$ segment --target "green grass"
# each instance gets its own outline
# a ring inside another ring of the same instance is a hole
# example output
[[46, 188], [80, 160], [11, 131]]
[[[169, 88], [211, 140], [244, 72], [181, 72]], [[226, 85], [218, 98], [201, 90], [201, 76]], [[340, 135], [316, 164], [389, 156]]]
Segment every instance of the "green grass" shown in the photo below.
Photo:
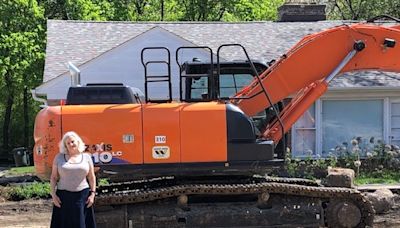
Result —
[[365, 174], [361, 174], [360, 176], [356, 178], [355, 182], [357, 185], [370, 184], [399, 184], [400, 182], [400, 173], [398, 172], [391, 171], [388, 171], [384, 172], [376, 172]]
[[32, 182], [34, 183], [27, 184], [23, 186], [14, 186], [8, 187], [5, 193], [6, 198], [9, 200], [17, 201], [26, 199], [37, 198], [49, 198], [50, 196], [50, 186], [49, 182]]
[[28, 166], [26, 167], [16, 167], [12, 168], [9, 170], [7, 172], [8, 175], [17, 175], [30, 174], [34, 174], [35, 172], [34, 166]]
[[[41, 198], [43, 199], [50, 198], [50, 186], [49, 182], [31, 182], [33, 183], [28, 183], [23, 185], [13, 186], [9, 186], [1, 188], [0, 189], [0, 195], [8, 200], [13, 201], [17, 201], [34, 198], [35, 199]], [[30, 169], [25, 169], [16, 168], [16, 172], [20, 174], [29, 172]], [[108, 184], [108, 180], [101, 178], [103, 179], [99, 179], [99, 186], [106, 185]], [[31, 168], [29, 167], [21, 167], [24, 168]]]

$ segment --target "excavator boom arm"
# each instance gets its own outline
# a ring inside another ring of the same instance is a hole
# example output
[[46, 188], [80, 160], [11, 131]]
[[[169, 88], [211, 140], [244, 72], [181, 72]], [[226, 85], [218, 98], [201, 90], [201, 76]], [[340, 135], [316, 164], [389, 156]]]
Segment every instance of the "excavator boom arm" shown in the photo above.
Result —
[[[280, 114], [281, 124], [276, 121], [267, 127], [264, 137], [272, 139], [276, 142], [280, 140], [283, 134], [282, 130], [278, 129], [278, 125], [283, 125], [284, 132], [288, 131], [295, 122], [307, 109], [317, 99], [326, 91], [329, 81], [338, 74], [346, 72], [362, 70], [374, 70], [400, 72], [400, 46], [395, 43], [400, 40], [400, 30], [399, 26], [386, 27], [373, 24], [363, 24], [344, 25], [338, 26], [321, 32], [306, 36], [270, 67], [260, 75], [260, 81], [256, 80], [236, 94], [234, 102], [248, 115], [253, 116], [283, 99], [290, 96], [294, 96], [293, 102]], [[267, 91], [269, 98], [262, 92], [262, 86]], [[246, 97], [252, 99], [236, 99]]]

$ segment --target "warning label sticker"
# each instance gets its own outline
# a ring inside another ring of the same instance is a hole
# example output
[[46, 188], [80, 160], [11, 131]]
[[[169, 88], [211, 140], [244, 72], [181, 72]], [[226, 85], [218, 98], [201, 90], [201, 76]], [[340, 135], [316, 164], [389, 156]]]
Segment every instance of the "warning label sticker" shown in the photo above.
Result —
[[170, 156], [170, 148], [167, 146], [156, 146], [152, 148], [152, 157], [155, 159], [168, 159]]

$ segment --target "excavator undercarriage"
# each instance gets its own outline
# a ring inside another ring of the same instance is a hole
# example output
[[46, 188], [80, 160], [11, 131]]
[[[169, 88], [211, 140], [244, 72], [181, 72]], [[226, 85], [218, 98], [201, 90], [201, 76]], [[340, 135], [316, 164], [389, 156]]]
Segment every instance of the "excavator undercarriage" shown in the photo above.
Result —
[[197, 179], [184, 179], [178, 180], [171, 178], [158, 178], [154, 180], [119, 183], [100, 187], [96, 202], [96, 213], [99, 227], [116, 227], [116, 223], [121, 227], [276, 227], [361, 227], [372, 226], [374, 211], [370, 203], [356, 190], [348, 188], [337, 188], [320, 186], [315, 182], [303, 179], [256, 177], [251, 178], [245, 177], [232, 180], [216, 179], [214, 181]]

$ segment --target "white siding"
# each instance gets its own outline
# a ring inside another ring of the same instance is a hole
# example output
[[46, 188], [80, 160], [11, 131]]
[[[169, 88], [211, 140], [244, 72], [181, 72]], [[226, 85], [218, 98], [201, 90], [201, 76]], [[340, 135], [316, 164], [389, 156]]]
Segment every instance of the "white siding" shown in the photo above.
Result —
[[[141, 50], [146, 47], [167, 47], [171, 53], [171, 68], [173, 91], [173, 99], [179, 99], [179, 71], [176, 62], [175, 53], [177, 48], [183, 46], [194, 46], [193, 44], [159, 27], [156, 27], [146, 32], [135, 38], [130, 40], [116, 48], [107, 52], [96, 58], [78, 67], [81, 71], [81, 84], [94, 83], [122, 83], [139, 89], [144, 92], [144, 68], [141, 62]], [[65, 74], [43, 84], [37, 88], [37, 92], [41, 94], [47, 94], [47, 99], [65, 99], [70, 82], [69, 73]], [[209, 61], [210, 55], [208, 52], [201, 49], [184, 50], [180, 58], [181, 62], [191, 60], [195, 57], [199, 58], [204, 61]], [[166, 55], [160, 57], [160, 52], [153, 51], [149, 51], [145, 53], [148, 60], [167, 60]], [[162, 70], [166, 66], [160, 65], [151, 67], [151, 73], [158, 72], [163, 74]], [[158, 89], [156, 94], [152, 92], [151, 95], [158, 95], [161, 97], [166, 97], [166, 90]], [[159, 84], [159, 86], [166, 87], [166, 84]], [[70, 61], [75, 62], [72, 58]]]

